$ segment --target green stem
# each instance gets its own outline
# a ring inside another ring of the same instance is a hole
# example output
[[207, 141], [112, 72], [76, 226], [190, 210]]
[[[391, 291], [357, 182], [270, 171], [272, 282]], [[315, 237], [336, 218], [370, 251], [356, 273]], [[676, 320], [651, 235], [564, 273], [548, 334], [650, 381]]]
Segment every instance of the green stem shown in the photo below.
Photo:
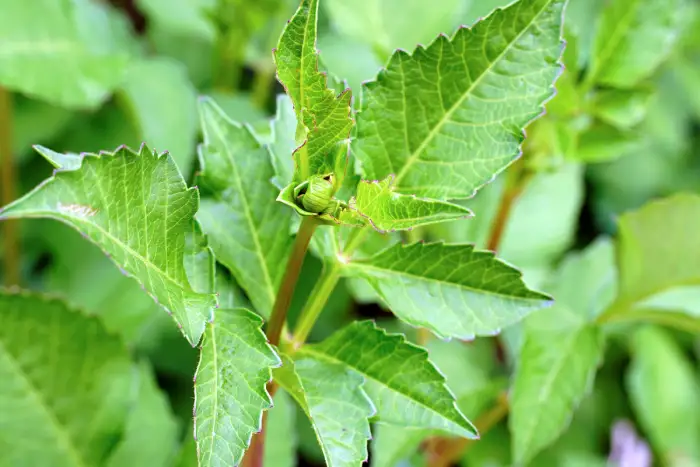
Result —
[[[15, 195], [15, 186], [17, 177], [15, 163], [12, 153], [11, 137], [12, 133], [12, 116], [11, 97], [8, 91], [0, 87], [0, 207], [7, 205], [12, 201]], [[14, 220], [5, 220], [2, 227], [2, 236], [4, 245], [3, 264], [3, 274], [6, 285], [18, 285], [20, 281], [18, 223]]]
[[240, 84], [242, 65], [245, 48], [241, 45], [246, 43], [245, 38], [234, 27], [230, 27], [220, 38], [218, 46], [218, 58], [216, 78], [216, 86], [218, 89], [230, 92], [236, 92]]
[[303, 309], [296, 327], [292, 341], [293, 348], [299, 348], [306, 340], [309, 334], [325, 306], [330, 296], [338, 282], [342, 269], [350, 259], [351, 253], [358, 247], [365, 235], [369, 232], [369, 228], [364, 228], [352, 230], [343, 249], [329, 267], [324, 267], [321, 276], [314, 287], [306, 304]]
[[252, 88], [252, 101], [260, 109], [266, 109], [270, 95], [273, 89], [273, 85], [272, 81], [274, 76], [274, 68], [264, 65], [256, 71], [253, 81]]
[[275, 346], [279, 344], [281, 335], [286, 322], [286, 318], [287, 314], [299, 276], [307, 249], [317, 225], [315, 217], [304, 217], [295, 239], [292, 252], [287, 263], [286, 270], [274, 304], [272, 313], [267, 328], [267, 335], [269, 342]]

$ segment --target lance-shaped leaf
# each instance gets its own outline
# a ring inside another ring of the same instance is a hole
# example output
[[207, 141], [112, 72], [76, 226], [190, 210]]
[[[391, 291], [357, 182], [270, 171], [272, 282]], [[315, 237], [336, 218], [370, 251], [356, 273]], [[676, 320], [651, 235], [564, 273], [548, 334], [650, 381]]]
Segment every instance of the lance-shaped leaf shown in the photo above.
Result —
[[318, 70], [318, 55], [316, 47], [318, 12], [318, 0], [303, 0], [298, 10], [283, 31], [277, 48], [274, 54], [278, 77], [292, 100], [298, 121], [297, 140], [305, 141], [294, 153], [295, 166], [294, 181], [300, 182], [315, 174], [322, 175], [333, 172], [340, 180], [345, 174], [347, 155], [337, 150], [349, 136], [353, 123], [351, 116], [351, 94], [348, 88], [337, 96], [327, 85], [327, 76]]
[[97, 318], [89, 318], [68, 308], [63, 302], [28, 293], [11, 293], [0, 291], [0, 404], [1, 421], [0, 443], [3, 447], [2, 464], [10, 466], [28, 465], [35, 466], [77, 467], [102, 464], [123, 429], [131, 398], [134, 373], [126, 348], [116, 337], [107, 333]]
[[185, 263], [186, 256], [203, 257], [210, 269], [206, 272], [213, 275], [211, 255], [200, 239], [190, 243], [194, 249], [188, 248], [187, 238], [195, 234], [194, 215], [200, 202], [197, 189], [187, 187], [172, 159], [166, 154], [156, 154], [143, 145], [138, 153], [122, 146], [114, 153], [88, 154], [83, 157], [81, 167], [71, 171], [57, 171], [28, 194], [0, 210], [0, 219], [17, 218], [52, 218], [65, 223], [79, 231], [107, 253], [125, 273], [135, 278], [156, 301], [171, 313], [187, 339], [194, 346], [199, 341], [206, 322], [212, 318], [216, 300], [210, 288], [198, 289], [191, 285]]
[[589, 79], [614, 87], [631, 87], [650, 75], [661, 63], [671, 50], [673, 44], [678, 38], [684, 20], [685, 0], [612, 0], [605, 3], [595, 40]]
[[358, 186], [356, 197], [350, 201], [350, 208], [356, 211], [362, 216], [377, 230], [381, 232], [410, 229], [414, 227], [467, 217], [473, 215], [470, 210], [462, 206], [448, 202], [418, 198], [413, 195], [403, 195], [395, 192], [393, 185], [394, 179], [391, 175], [381, 181], [361, 181]]
[[206, 99], [201, 101], [200, 108], [204, 139], [199, 152], [203, 172], [199, 180], [210, 196], [204, 196], [197, 216], [209, 238], [218, 261], [230, 269], [236, 280], [247, 293], [256, 309], [265, 316], [270, 313], [292, 243], [289, 231], [291, 213], [275, 200], [278, 191], [271, 182], [274, 172], [268, 149], [259, 144], [249, 129], [230, 120], [213, 101]]
[[535, 313], [525, 321], [522, 346], [519, 353], [511, 396], [511, 414], [509, 421], [512, 438], [512, 448], [515, 464], [525, 464], [544, 448], [554, 442], [566, 428], [579, 404], [593, 385], [594, 377], [604, 352], [604, 340], [602, 330], [593, 323], [596, 316], [613, 299], [615, 284], [612, 243], [604, 239], [596, 242], [582, 253], [572, 254], [565, 260], [555, 274], [556, 280], [551, 289], [556, 304], [550, 309]]
[[292, 181], [294, 170], [294, 164], [293, 153], [297, 146], [295, 138], [297, 123], [294, 107], [289, 97], [285, 95], [279, 95], [276, 100], [276, 114], [270, 125], [272, 136], [272, 142], [270, 148], [272, 155], [272, 161], [276, 174], [273, 180], [275, 186], [281, 190]]
[[293, 396], [309, 419], [325, 458], [326, 464], [330, 467], [357, 467], [367, 459], [367, 442], [370, 437], [369, 419], [374, 413], [374, 407], [363, 389], [363, 378], [342, 365], [317, 359], [299, 352], [294, 361], [283, 354], [283, 366], [273, 372], [275, 381]]
[[263, 411], [270, 408], [273, 404], [265, 386], [271, 378], [271, 368], [279, 366], [280, 360], [261, 330], [262, 319], [251, 311], [240, 309], [218, 310], [215, 321], [209, 325], [202, 342], [201, 355], [195, 378], [195, 403], [194, 407], [195, 427], [199, 465], [205, 467], [238, 465], [254, 433], [260, 431]]
[[321, 343], [305, 347], [302, 351], [305, 355], [311, 355], [318, 359], [344, 365], [365, 377], [367, 392], [377, 408], [378, 421], [413, 428], [427, 428], [441, 430], [468, 438], [476, 438], [476, 430], [456, 406], [454, 396], [445, 384], [445, 378], [428, 359], [428, 354], [426, 350], [406, 342], [402, 335], [391, 335], [378, 328], [370, 321], [354, 322]]
[[428, 328], [439, 336], [470, 339], [477, 335], [492, 335], [499, 332], [503, 327], [513, 324], [532, 311], [548, 305], [551, 299], [546, 295], [529, 290], [525, 285], [518, 270], [495, 258], [492, 252], [475, 250], [472, 245], [452, 245], [440, 243], [425, 244], [417, 243], [410, 245], [397, 244], [370, 258], [351, 262], [344, 270], [346, 274], [358, 276], [367, 280], [395, 314], [401, 319], [412, 325]]
[[358, 136], [351, 149], [362, 163], [364, 179], [382, 179], [392, 173], [396, 174], [396, 187], [400, 191], [433, 198], [466, 198], [519, 156], [524, 126], [543, 111], [542, 104], [554, 93], [553, 82], [560, 72], [562, 0], [521, 0], [502, 10], [498, 10], [471, 28], [460, 28], [451, 39], [441, 35], [428, 48], [418, 47], [412, 55], [400, 50], [394, 53], [386, 69], [363, 88], [362, 108], [357, 118]]

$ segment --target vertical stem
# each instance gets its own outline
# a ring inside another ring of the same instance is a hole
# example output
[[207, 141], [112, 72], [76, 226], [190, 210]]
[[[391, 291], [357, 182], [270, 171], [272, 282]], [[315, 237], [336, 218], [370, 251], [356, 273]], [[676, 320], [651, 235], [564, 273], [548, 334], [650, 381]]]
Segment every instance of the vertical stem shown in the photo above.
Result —
[[[12, 118], [11, 97], [8, 91], [0, 87], [0, 207], [8, 204], [14, 199], [17, 174], [13, 156], [11, 139], [12, 129]], [[20, 283], [19, 265], [19, 249], [18, 220], [5, 220], [2, 226], [2, 237], [4, 242], [3, 269], [4, 278], [6, 286]]]
[[315, 230], [317, 226], [315, 218], [309, 216], [303, 218], [301, 225], [296, 236], [292, 252], [289, 258], [284, 276], [276, 298], [268, 325], [266, 334], [270, 343], [276, 346], [279, 344], [280, 339], [286, 320], [287, 312], [293, 296], [294, 291], [308, 246]]
[[292, 341], [294, 349], [300, 347], [305, 341], [326, 304], [340, 277], [340, 273], [343, 266], [343, 262], [349, 261], [349, 256], [359, 245], [361, 241], [368, 232], [368, 227], [352, 230], [340, 255], [343, 257], [342, 263], [340, 259], [335, 260], [330, 266], [324, 268], [321, 276], [314, 287], [309, 298], [302, 311], [295, 329]]
[[252, 101], [257, 107], [264, 110], [268, 103], [273, 86], [274, 69], [266, 64], [258, 68], [253, 79], [252, 90]]

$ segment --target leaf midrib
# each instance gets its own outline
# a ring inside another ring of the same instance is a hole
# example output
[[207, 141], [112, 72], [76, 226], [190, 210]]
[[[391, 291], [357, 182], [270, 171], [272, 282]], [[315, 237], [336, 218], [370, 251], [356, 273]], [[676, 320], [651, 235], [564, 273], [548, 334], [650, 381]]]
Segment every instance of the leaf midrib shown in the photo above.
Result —
[[[269, 303], [275, 302], [275, 294], [267, 264], [263, 255], [260, 241], [258, 231], [253, 221], [249, 202], [246, 190], [244, 190], [238, 168], [230, 148], [226, 141], [219, 125], [213, 125], [217, 137], [221, 142], [232, 170], [234, 182], [239, 193], [241, 194], [240, 198], [243, 204], [244, 208], [245, 217], [255, 245], [255, 253], [262, 267], [264, 273], [263, 277], [268, 296]], [[237, 127], [237, 130], [244, 131], [248, 131], [243, 127]]]
[[48, 404], [43, 398], [41, 393], [27, 377], [14, 357], [7, 349], [0, 338], [0, 353], [7, 355], [7, 360], [16, 374], [25, 382], [27, 387], [30, 388], [29, 394], [37, 401], [38, 405], [47, 416], [54, 428], [61, 443], [65, 446], [68, 453], [74, 460], [77, 467], [88, 467], [80, 454], [72, 443], [72, 439], [66, 433], [63, 426], [50, 409]]
[[600, 67], [607, 62], [617, 48], [625, 30], [629, 29], [631, 20], [636, 12], [636, 8], [640, 5], [636, 0], [634, 6], [628, 7], [622, 18], [615, 23], [615, 27], [609, 39], [605, 41], [604, 46], [598, 55], [598, 58], [594, 64], [590, 79], [594, 78], [600, 71]]
[[444, 115], [419, 146], [408, 158], [399, 172], [396, 177], [395, 186], [400, 186], [400, 182], [407, 173], [409, 169], [420, 156], [425, 149], [451, 117], [454, 112], [461, 106], [466, 99], [481, 82], [484, 77], [489, 74], [494, 67], [494, 64], [498, 63], [511, 48], [530, 28], [540, 16], [549, 6], [553, 0], [545, 2], [540, 10], [532, 19], [504, 49], [479, 76], [473, 81], [469, 87]]
[[463, 421], [458, 421], [448, 416], [425, 404], [425, 402], [417, 399], [412, 395], [404, 393], [397, 390], [387, 383], [376, 378], [372, 375], [368, 374], [358, 367], [338, 358], [316, 350], [312, 347], [306, 347], [301, 351], [304, 353], [309, 354], [318, 359], [325, 360], [330, 363], [339, 364], [350, 368], [369, 379], [384, 387], [391, 389], [392, 393], [398, 394], [416, 403], [428, 411], [437, 415], [442, 418], [450, 421], [460, 427], [464, 430], [470, 432], [471, 430], [463, 425]]
[[370, 269], [383, 272], [386, 272], [407, 277], [416, 278], [426, 281], [438, 283], [444, 285], [450, 285], [455, 287], [482, 294], [487, 294], [502, 297], [522, 300], [535, 301], [547, 301], [547, 298], [543, 297], [539, 298], [535, 297], [526, 297], [514, 295], [508, 295], [485, 289], [481, 289], [456, 283], [418, 275], [392, 269], [383, 268], [362, 262], [354, 262], [349, 265], [349, 269]]

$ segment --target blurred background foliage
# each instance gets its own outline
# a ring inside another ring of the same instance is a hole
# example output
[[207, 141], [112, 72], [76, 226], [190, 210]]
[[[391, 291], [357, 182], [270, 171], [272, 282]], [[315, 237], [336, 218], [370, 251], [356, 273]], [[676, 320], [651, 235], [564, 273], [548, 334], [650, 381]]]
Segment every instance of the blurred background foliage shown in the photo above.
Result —
[[[648, 201], [682, 191], [700, 192], [700, 3], [696, 1], [607, 0], [570, 0], [566, 16], [565, 67], [545, 116], [529, 126], [523, 158], [466, 204], [478, 215], [473, 220], [428, 227], [411, 233], [412, 238], [470, 242], [486, 249], [504, 205], [512, 203], [497, 244], [500, 256], [524, 270], [529, 286], [551, 290], [567, 264], [593, 242], [613, 270], [606, 238], [615, 234], [617, 216]], [[46, 178], [52, 170], [30, 147], [37, 143], [62, 152], [93, 152], [146, 143], [159, 150], [168, 150], [188, 180], [197, 172], [196, 145], [200, 138], [196, 107], [198, 95], [211, 95], [233, 119], [249, 123], [262, 141], [272, 141], [271, 116], [289, 108], [275, 79], [271, 52], [285, 23], [297, 6], [297, 0], [2, 0], [0, 4], [0, 93], [10, 109], [0, 110], [0, 127], [10, 130], [2, 142], [15, 158], [3, 160], [4, 204]], [[614, 334], [592, 393], [586, 398], [564, 434], [530, 463], [539, 466], [602, 466], [618, 438], [642, 436], [664, 465], [700, 465], [700, 340], [691, 334], [654, 328]], [[122, 336], [147, 375], [154, 374], [160, 390], [151, 387], [152, 411], [167, 427], [160, 442], [166, 452], [154, 456], [148, 465], [196, 466], [191, 430], [192, 378], [198, 354], [181, 337], [172, 322], [133, 281], [123, 276], [97, 248], [58, 222], [37, 221], [20, 223], [20, 285], [59, 294], [88, 313], [100, 316], [109, 331]], [[357, 109], [362, 82], [372, 79], [396, 47], [408, 50], [476, 21], [507, 0], [323, 0], [318, 46], [325, 69], [352, 88]], [[521, 327], [514, 326], [497, 338], [484, 338], [467, 345], [429, 340], [430, 356], [445, 373], [465, 415], [479, 421], [507, 386]], [[311, 337], [316, 341], [351, 319], [368, 316], [415, 339], [426, 339], [397, 322], [379, 306], [372, 290], [358, 279], [341, 281]], [[291, 465], [295, 449], [303, 466], [323, 463], [310, 428], [282, 394], [269, 423], [280, 431], [268, 437], [284, 441], [267, 446], [274, 466]], [[632, 18], [634, 26], [622, 42], [638, 72], [622, 74], [595, 54], [608, 7], [642, 2], [643, 15], [656, 15], [655, 27], [647, 27], [643, 18]], [[430, 465], [431, 441], [422, 436], [382, 426], [372, 443], [372, 465]], [[508, 425], [501, 414], [481, 440], [460, 451], [462, 466], [510, 465]], [[308, 257], [293, 306], [292, 321], [320, 272], [321, 261]], [[376, 235], [362, 247], [367, 254], [401, 237]], [[693, 296], [686, 305], [700, 310], [700, 297]], [[0, 254], [8, 260], [7, 242], [0, 242]], [[416, 454], [421, 442], [428, 454]], [[221, 282], [231, 281], [222, 268]], [[613, 425], [626, 418], [632, 425]]]

